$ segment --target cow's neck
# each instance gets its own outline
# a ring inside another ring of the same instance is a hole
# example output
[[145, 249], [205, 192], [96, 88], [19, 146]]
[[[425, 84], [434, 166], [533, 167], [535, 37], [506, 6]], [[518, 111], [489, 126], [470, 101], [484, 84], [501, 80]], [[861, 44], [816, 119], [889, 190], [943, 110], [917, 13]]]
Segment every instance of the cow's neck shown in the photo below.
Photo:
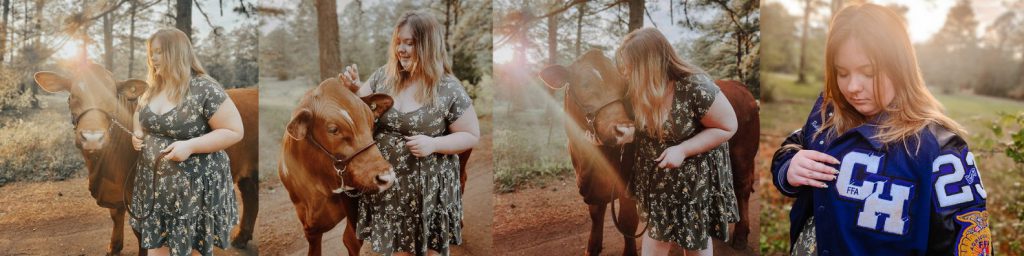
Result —
[[289, 152], [293, 154], [285, 153], [283, 158], [287, 169], [289, 178], [298, 184], [310, 184], [316, 187], [318, 191], [327, 194], [331, 194], [331, 191], [341, 188], [342, 184], [341, 178], [336, 175], [333, 165], [333, 160], [328, 157], [305, 138], [302, 140], [289, 140], [283, 147], [283, 152]]
[[[111, 127], [107, 130], [110, 137], [107, 145], [100, 149], [90, 154], [82, 151], [84, 157], [89, 168], [93, 168], [106, 169], [115, 163], [122, 163], [129, 162], [129, 167], [134, 166], [139, 154], [134, 148], [131, 143], [131, 135], [110, 122]], [[111, 114], [113, 118], [130, 130], [134, 129], [132, 119], [137, 103], [129, 100], [124, 97], [117, 97], [117, 103], [118, 110]]]

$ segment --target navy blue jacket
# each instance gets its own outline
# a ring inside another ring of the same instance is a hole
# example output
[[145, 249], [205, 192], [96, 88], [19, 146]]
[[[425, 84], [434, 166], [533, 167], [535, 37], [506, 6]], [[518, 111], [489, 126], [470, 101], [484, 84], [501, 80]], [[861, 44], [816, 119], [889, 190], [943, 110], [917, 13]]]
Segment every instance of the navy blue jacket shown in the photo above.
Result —
[[[938, 125], [931, 125], [906, 141], [906, 148], [902, 142], [885, 145], [873, 138], [879, 129], [872, 121], [837, 136], [814, 135], [822, 124], [820, 115], [822, 100], [819, 96], [803, 128], [790, 135], [772, 159], [773, 184], [784, 195], [796, 198], [791, 213], [791, 242], [795, 240], [808, 217], [815, 216], [817, 250], [820, 255], [991, 255], [991, 235], [985, 203], [986, 194], [973, 155], [963, 139]], [[786, 179], [789, 162], [799, 149], [813, 150], [826, 153], [840, 160], [840, 165], [829, 165], [841, 171], [836, 180], [827, 182], [828, 188], [791, 187]]]

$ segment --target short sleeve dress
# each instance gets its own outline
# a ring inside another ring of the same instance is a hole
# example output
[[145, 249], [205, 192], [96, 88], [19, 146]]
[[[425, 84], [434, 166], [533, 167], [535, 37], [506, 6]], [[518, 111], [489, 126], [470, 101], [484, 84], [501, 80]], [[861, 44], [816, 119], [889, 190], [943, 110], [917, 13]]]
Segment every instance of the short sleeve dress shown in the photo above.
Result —
[[[459, 118], [471, 105], [471, 100], [459, 81], [453, 76], [449, 75], [438, 81], [434, 105], [424, 104], [421, 108], [404, 113], [393, 108], [384, 113], [376, 122], [374, 137], [383, 156], [393, 166], [398, 178], [396, 184], [387, 190], [374, 194], [360, 196], [359, 201], [359, 218], [356, 226], [358, 238], [370, 241], [373, 250], [380, 253], [409, 252], [424, 256], [429, 248], [446, 255], [450, 244], [461, 244], [462, 199], [459, 184], [459, 156], [436, 153], [425, 157], [415, 157], [405, 145], [405, 136], [423, 135], [437, 137], [449, 134], [448, 126]], [[381, 67], [366, 81], [375, 92], [386, 92], [383, 83], [385, 72]]]
[[[163, 114], [154, 113], [148, 106], [141, 106], [139, 112], [140, 122], [146, 135], [136, 170], [130, 206], [140, 216], [149, 214], [148, 218], [137, 220], [129, 217], [129, 224], [140, 234], [142, 247], [149, 249], [168, 246], [172, 255], [189, 255], [193, 249], [205, 255], [212, 255], [214, 246], [225, 248], [233, 225], [238, 221], [237, 206], [228, 156], [225, 151], [193, 154], [183, 162], [166, 161], [161, 164], [160, 170], [153, 170], [154, 159], [160, 156], [160, 151], [173, 142], [199, 137], [211, 131], [208, 121], [228, 96], [220, 85], [207, 76], [192, 76], [187, 94], [177, 106]], [[151, 185], [154, 172], [159, 176], [155, 188]], [[152, 214], [147, 212], [152, 207]]]
[[666, 139], [660, 140], [642, 129], [638, 129], [636, 163], [633, 180], [629, 187], [641, 208], [641, 215], [649, 224], [648, 236], [656, 240], [676, 243], [689, 250], [701, 250], [706, 248], [709, 235], [724, 240], [728, 238], [728, 224], [739, 221], [737, 202], [732, 187], [732, 175], [727, 142], [707, 152], [687, 157], [680, 167], [671, 169], [657, 167], [658, 163], [653, 161], [666, 149], [691, 138], [704, 129], [700, 120], [709, 109], [720, 89], [713, 82], [706, 74], [692, 74], [682, 81], [676, 81], [674, 88], [674, 97], [667, 122], [662, 125], [666, 132]]

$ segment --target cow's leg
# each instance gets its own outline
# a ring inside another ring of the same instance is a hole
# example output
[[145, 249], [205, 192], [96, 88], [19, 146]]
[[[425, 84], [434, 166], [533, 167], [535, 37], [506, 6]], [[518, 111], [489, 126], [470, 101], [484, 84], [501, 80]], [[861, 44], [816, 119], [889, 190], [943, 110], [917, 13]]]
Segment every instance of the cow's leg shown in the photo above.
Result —
[[750, 231], [750, 218], [751, 214], [749, 210], [749, 199], [752, 192], [753, 162], [748, 165], [741, 165], [740, 168], [734, 168], [734, 189], [736, 198], [738, 203], [740, 218], [739, 222], [735, 224], [735, 227], [732, 236], [731, 246], [736, 249], [746, 249], [748, 242], [748, 238]]
[[345, 214], [344, 219], [345, 217], [346, 225], [343, 235], [343, 243], [348, 251], [348, 255], [360, 255], [360, 252], [363, 241], [358, 239], [355, 232], [355, 228], [358, 218], [358, 199], [352, 198], [347, 198], [340, 201], [344, 207], [343, 211]]
[[109, 208], [109, 213], [113, 223], [113, 228], [108, 249], [107, 255], [120, 255], [120, 253], [123, 248], [123, 240], [125, 213], [124, 208]]
[[636, 234], [636, 230], [639, 223], [639, 218], [636, 206], [636, 202], [626, 196], [624, 196], [619, 199], [620, 205], [620, 209], [618, 215], [619, 224], [621, 224], [621, 228], [625, 228], [624, 232], [628, 232], [628, 234], [623, 234], [624, 238], [624, 248], [623, 255], [637, 255], [636, 239], [630, 236]]
[[607, 204], [588, 204], [590, 216], [592, 221], [592, 226], [587, 248], [586, 255], [600, 255], [603, 243], [603, 235], [604, 217]]
[[359, 255], [360, 251], [363, 241], [358, 239], [356, 235], [354, 225], [355, 225], [353, 221], [349, 221], [346, 226], [343, 235], [343, 243], [348, 251], [348, 255]]
[[242, 197], [242, 209], [241, 224], [232, 236], [232, 246], [236, 248], [245, 248], [247, 244], [251, 239], [256, 221], [259, 207], [259, 182], [258, 177], [253, 176], [239, 180], [237, 185]]
[[136, 241], [138, 241], [138, 255], [140, 256], [144, 256], [148, 255], [148, 249], [144, 249], [141, 243], [142, 239], [141, 234], [132, 229], [133, 232], [132, 232], [135, 236], [136, 237]]
[[306, 228], [305, 233], [306, 238], [309, 245], [308, 251], [308, 255], [313, 256], [317, 256], [321, 255], [321, 242], [323, 232], [321, 230], [314, 228]]

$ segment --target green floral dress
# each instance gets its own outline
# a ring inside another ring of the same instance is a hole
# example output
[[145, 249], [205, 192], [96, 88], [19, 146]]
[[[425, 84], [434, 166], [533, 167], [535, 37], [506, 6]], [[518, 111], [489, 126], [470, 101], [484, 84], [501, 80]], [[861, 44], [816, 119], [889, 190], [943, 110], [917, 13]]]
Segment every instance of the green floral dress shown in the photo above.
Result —
[[[387, 190], [371, 195], [364, 195], [359, 198], [359, 218], [356, 226], [358, 238], [369, 241], [374, 251], [381, 253], [408, 252], [423, 255], [430, 249], [446, 254], [450, 244], [461, 244], [462, 201], [459, 185], [459, 160], [457, 155], [447, 155], [436, 153], [426, 157], [414, 157], [406, 146], [405, 136], [423, 135], [437, 137], [449, 134], [448, 126], [459, 118], [471, 105], [471, 100], [465, 90], [454, 76], [445, 76], [437, 85], [435, 103], [404, 113], [393, 108], [383, 114], [376, 122], [374, 137], [382, 154], [394, 168], [398, 178], [397, 183]], [[384, 79], [384, 69], [380, 68], [367, 81], [375, 93], [388, 91], [382, 83]]]
[[148, 218], [140, 220], [129, 218], [129, 223], [141, 236], [141, 246], [150, 249], [168, 246], [172, 255], [189, 255], [193, 249], [205, 255], [213, 255], [213, 245], [225, 249], [232, 228], [238, 221], [237, 207], [228, 155], [223, 151], [211, 153], [193, 154], [183, 162], [166, 161], [161, 164], [155, 189], [152, 185], [154, 159], [160, 155], [160, 151], [173, 142], [199, 137], [211, 131], [208, 121], [228, 96], [218, 83], [206, 76], [193, 76], [190, 80], [188, 93], [176, 107], [166, 113], [156, 114], [146, 106], [140, 106], [139, 118], [146, 135], [137, 167], [131, 199], [131, 209], [141, 216], [149, 214]]
[[727, 142], [707, 152], [687, 157], [680, 167], [671, 169], [657, 168], [658, 163], [654, 161], [663, 151], [692, 137], [704, 129], [699, 121], [709, 109], [720, 90], [706, 74], [690, 75], [685, 81], [676, 81], [674, 88], [674, 97], [668, 121], [662, 125], [667, 134], [664, 142], [638, 128], [637, 153], [633, 181], [629, 186], [640, 207], [642, 216], [649, 224], [648, 236], [656, 240], [676, 243], [689, 250], [701, 250], [706, 248], [709, 235], [724, 240], [728, 238], [728, 224], [739, 221], [737, 202], [732, 187], [732, 176]]

